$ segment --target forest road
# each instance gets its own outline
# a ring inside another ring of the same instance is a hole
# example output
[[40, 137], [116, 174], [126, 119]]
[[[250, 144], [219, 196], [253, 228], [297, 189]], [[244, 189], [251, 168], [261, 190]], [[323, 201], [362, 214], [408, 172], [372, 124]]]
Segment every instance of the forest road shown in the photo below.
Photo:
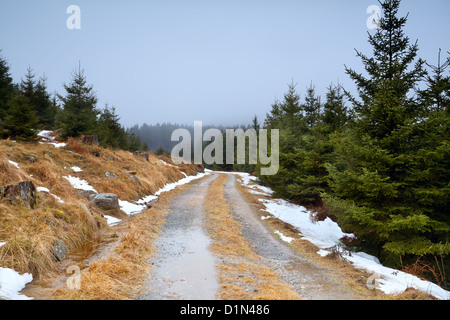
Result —
[[[211, 252], [209, 248], [212, 241], [208, 235], [205, 226], [205, 214], [203, 203], [209, 189], [210, 184], [218, 177], [219, 173], [213, 173], [205, 178], [192, 184], [188, 190], [173, 199], [164, 225], [156, 242], [157, 252], [150, 262], [154, 267], [150, 273], [138, 299], [145, 300], [213, 300], [217, 298], [220, 287], [216, 267], [217, 259]], [[331, 277], [325, 269], [293, 251], [272, 233], [268, 231], [256, 214], [255, 210], [245, 199], [236, 186], [236, 177], [232, 174], [227, 174], [228, 178], [224, 187], [224, 195], [232, 211], [233, 217], [241, 226], [242, 234], [255, 252], [261, 257], [260, 261], [274, 272], [304, 299], [321, 300], [339, 300], [354, 299], [350, 291]]]

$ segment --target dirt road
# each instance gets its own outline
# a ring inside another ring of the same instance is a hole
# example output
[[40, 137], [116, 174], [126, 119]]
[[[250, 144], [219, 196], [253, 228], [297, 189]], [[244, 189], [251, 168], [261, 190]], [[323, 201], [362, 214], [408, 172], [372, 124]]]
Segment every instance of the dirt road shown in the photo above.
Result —
[[[161, 300], [166, 299], [217, 299], [220, 286], [217, 267], [218, 259], [211, 253], [210, 246], [212, 242], [205, 227], [205, 215], [204, 200], [211, 184], [218, 176], [217, 172], [194, 184], [185, 192], [173, 200], [161, 234], [156, 244], [159, 250], [149, 263], [154, 265], [153, 272], [149, 274], [147, 282], [139, 299]], [[238, 222], [241, 228], [241, 233], [252, 249], [259, 256], [258, 261], [273, 272], [303, 299], [353, 299], [351, 291], [340, 283], [336, 282], [328, 272], [317, 264], [294, 252], [270, 232], [265, 227], [257, 216], [253, 207], [248, 203], [236, 187], [234, 174], [227, 174], [228, 178], [223, 188], [226, 201], [231, 209], [233, 218]]]

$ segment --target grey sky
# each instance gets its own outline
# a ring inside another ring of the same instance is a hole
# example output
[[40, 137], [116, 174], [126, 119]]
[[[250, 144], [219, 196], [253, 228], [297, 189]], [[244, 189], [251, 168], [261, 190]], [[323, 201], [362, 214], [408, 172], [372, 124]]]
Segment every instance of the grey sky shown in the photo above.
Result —
[[[45, 73], [50, 91], [64, 93], [62, 82], [70, 82], [70, 75], [80, 61], [90, 83], [94, 85], [99, 99], [99, 107], [103, 107], [106, 102], [115, 106], [125, 127], [144, 123], [171, 122], [193, 124], [193, 120], [201, 120], [205, 124], [247, 124], [256, 113], [262, 122], [274, 100], [283, 96], [289, 83], [294, 80], [303, 99], [306, 88], [312, 81], [323, 96], [328, 85], [339, 80], [349, 90], [355, 89], [344, 72], [344, 64], [363, 72], [361, 61], [355, 57], [354, 47], [370, 55], [372, 50], [367, 43], [367, 6], [378, 4], [376, 0], [226, 0], [166, 0], [162, 1], [50, 0], [31, 1], [17, 0], [0, 0], [0, 50], [11, 66], [11, 71], [15, 81], [19, 82], [30, 65], [39, 77]], [[438, 49], [450, 51], [450, 18], [450, 0], [402, 0], [402, 13], [410, 12], [406, 33], [412, 41], [419, 40], [420, 56], [435, 65]], [[74, 4], [81, 8], [81, 30], [70, 30], [66, 27], [67, 7]]]

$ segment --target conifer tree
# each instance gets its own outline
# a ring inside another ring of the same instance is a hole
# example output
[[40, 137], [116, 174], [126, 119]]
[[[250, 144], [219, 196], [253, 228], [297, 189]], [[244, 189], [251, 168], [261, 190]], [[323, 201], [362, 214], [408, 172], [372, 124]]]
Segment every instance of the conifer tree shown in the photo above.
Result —
[[305, 98], [305, 102], [303, 105], [304, 114], [305, 118], [306, 125], [311, 128], [317, 124], [319, 105], [318, 99], [315, 92], [315, 87], [311, 82], [310, 87], [307, 88], [307, 92]]
[[64, 84], [64, 88], [66, 91], [66, 96], [57, 95], [62, 102], [62, 108], [60, 120], [60, 125], [63, 130], [63, 137], [77, 137], [84, 134], [96, 134], [96, 123], [99, 112], [96, 107], [97, 99], [92, 85], [88, 85], [86, 77], [83, 70], [79, 66], [78, 70], [72, 71], [72, 79], [70, 84]]
[[3, 133], [4, 122], [10, 108], [10, 102], [11, 98], [15, 95], [13, 80], [10, 73], [10, 69], [5, 59], [0, 56], [0, 138], [6, 135], [6, 133]]
[[[369, 42], [373, 48], [373, 57], [367, 57], [358, 51], [358, 55], [362, 60], [368, 77], [346, 68], [348, 74], [356, 83], [361, 101], [349, 95], [355, 111], [355, 118], [351, 128], [348, 132], [335, 135], [333, 143], [336, 149], [335, 162], [327, 164], [332, 192], [325, 195], [326, 203], [333, 209], [342, 225], [356, 234], [359, 238], [359, 244], [389, 263], [396, 264], [428, 255], [450, 253], [448, 238], [449, 226], [438, 212], [444, 203], [448, 203], [448, 191], [441, 190], [445, 200], [439, 204], [432, 198], [435, 191], [441, 187], [432, 181], [436, 174], [443, 174], [448, 184], [448, 172], [448, 162], [442, 158], [448, 151], [440, 150], [442, 153], [427, 161], [423, 158], [426, 153], [420, 150], [421, 140], [430, 138], [432, 134], [426, 133], [424, 137], [419, 127], [427, 125], [427, 121], [423, 121], [424, 105], [415, 99], [416, 86], [425, 73], [422, 60], [417, 58], [418, 44], [410, 45], [409, 38], [404, 35], [403, 29], [408, 17], [397, 18], [400, 0], [386, 0], [381, 3], [384, 14], [380, 21], [380, 27], [374, 35], [369, 34]], [[423, 190], [418, 190], [425, 177], [432, 179]], [[431, 169], [433, 162], [440, 165]], [[426, 203], [428, 191], [428, 201], [435, 203]]]
[[333, 132], [341, 129], [345, 126], [349, 119], [347, 107], [345, 106], [344, 97], [344, 93], [340, 84], [334, 86], [331, 83], [326, 94], [326, 101], [324, 105], [324, 110], [322, 119], [323, 123], [327, 126], [326, 131]]
[[28, 141], [33, 141], [37, 137], [36, 130], [38, 123], [38, 118], [35, 111], [29, 102], [28, 98], [20, 94], [21, 95], [16, 96], [11, 100], [10, 105], [11, 107], [6, 117], [4, 126], [7, 131], [9, 136], [15, 140]]

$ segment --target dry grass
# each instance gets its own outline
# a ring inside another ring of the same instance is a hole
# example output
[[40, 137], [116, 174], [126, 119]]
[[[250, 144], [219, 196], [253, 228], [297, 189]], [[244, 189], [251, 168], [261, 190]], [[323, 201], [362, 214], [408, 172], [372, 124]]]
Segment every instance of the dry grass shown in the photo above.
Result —
[[[388, 295], [379, 290], [367, 288], [367, 281], [371, 274], [355, 268], [351, 264], [336, 256], [330, 255], [323, 257], [317, 254], [319, 248], [307, 240], [300, 239], [299, 232], [292, 226], [274, 217], [263, 221], [264, 225], [272, 232], [278, 230], [287, 236], [296, 239], [288, 246], [294, 251], [317, 263], [326, 269], [336, 280], [341, 282], [348, 286], [352, 291], [356, 299], [367, 300], [435, 300], [432, 296], [412, 288], [407, 289], [404, 293], [397, 295]], [[262, 197], [251, 193], [237, 181], [236, 185], [246, 200], [253, 206], [260, 216], [267, 216], [268, 214], [265, 210], [265, 206], [258, 199]]]
[[207, 214], [207, 227], [213, 241], [211, 249], [221, 262], [217, 266], [219, 273], [219, 282], [221, 286], [219, 293], [220, 298], [226, 300], [285, 300], [300, 299], [296, 292], [286, 283], [281, 280], [275, 273], [261, 263], [260, 258], [256, 253], [252, 251], [247, 241], [243, 236], [238, 222], [234, 220], [229, 206], [224, 196], [223, 188], [228, 176], [221, 174], [211, 185], [208, 194], [205, 200], [205, 207]]
[[[91, 242], [99, 241], [112, 230], [107, 224], [102, 211], [75, 191], [68, 181], [62, 177], [72, 175], [86, 180], [100, 193], [116, 193], [121, 200], [133, 201], [153, 193], [167, 184], [178, 180], [184, 177], [181, 171], [191, 174], [197, 170], [194, 166], [185, 166], [180, 169], [162, 164], [158, 157], [150, 152], [148, 161], [141, 157], [126, 151], [107, 149], [82, 144], [78, 139], [69, 139], [65, 148], [57, 149], [47, 144], [18, 143], [7, 140], [0, 140], [0, 187], [22, 181], [32, 181], [36, 187], [47, 187], [52, 194], [60, 197], [65, 203], [60, 203], [47, 192], [39, 192], [38, 205], [33, 211], [19, 205], [14, 205], [6, 201], [0, 201], [0, 240], [7, 243], [0, 248], [0, 266], [11, 268], [21, 273], [28, 272], [37, 280], [49, 277], [58, 270], [59, 263], [55, 260], [53, 253], [53, 244], [56, 239], [62, 240], [69, 253]], [[134, 255], [139, 256], [142, 252], [131, 253], [131, 247], [145, 247], [146, 243], [139, 237], [147, 230], [138, 230], [131, 228], [121, 243], [122, 247], [128, 243], [130, 247], [123, 247], [123, 258], [117, 257], [113, 263], [119, 266], [127, 263], [130, 256]], [[107, 170], [118, 175], [118, 179], [108, 179], [104, 175]], [[139, 185], [126, 171], [136, 171], [136, 177], [141, 181]], [[103, 269], [108, 276], [107, 266], [99, 262], [94, 268]], [[72, 170], [73, 165], [79, 167], [84, 171], [76, 173]], [[9, 160], [16, 162], [20, 168], [15, 167]], [[118, 289], [118, 297], [122, 294]]]

